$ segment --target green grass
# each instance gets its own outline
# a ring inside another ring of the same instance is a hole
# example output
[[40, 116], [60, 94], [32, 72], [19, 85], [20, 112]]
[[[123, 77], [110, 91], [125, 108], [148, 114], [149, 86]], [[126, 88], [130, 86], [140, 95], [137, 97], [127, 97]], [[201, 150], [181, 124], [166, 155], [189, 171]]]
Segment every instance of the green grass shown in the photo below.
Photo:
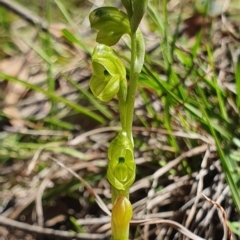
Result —
[[[160, 48], [162, 55], [162, 61], [161, 68], [164, 67], [166, 72], [166, 80], [162, 80], [159, 76], [146, 66], [143, 72], [144, 76], [141, 82], [142, 84], [151, 88], [154, 90], [158, 89], [157, 94], [164, 96], [161, 99], [164, 104], [163, 121], [166, 128], [170, 132], [173, 119], [173, 115], [170, 111], [180, 105], [181, 108], [179, 115], [187, 116], [187, 121], [191, 124], [192, 121], [200, 123], [202, 130], [207, 132], [214, 138], [226, 178], [231, 190], [232, 196], [238, 210], [240, 213], [240, 197], [239, 184], [240, 178], [237, 174], [233, 174], [239, 167], [236, 161], [231, 158], [233, 143], [233, 138], [239, 138], [239, 83], [239, 59], [236, 64], [232, 63], [235, 70], [236, 90], [236, 95], [232, 97], [233, 104], [238, 108], [237, 111], [228, 104], [229, 92], [220, 86], [218, 82], [213, 55], [214, 50], [211, 45], [211, 38], [204, 40], [201, 32], [197, 35], [189, 56], [175, 46], [177, 41], [176, 36], [170, 33], [171, 29], [168, 24], [169, 19], [166, 11], [166, 7], [163, 7], [163, 13], [159, 15], [157, 9], [150, 5], [148, 13], [152, 21], [155, 25], [155, 29], [159, 32], [159, 36], [163, 39], [160, 43]], [[188, 78], [192, 80], [194, 87], [191, 91], [186, 87], [184, 81], [188, 79], [182, 79], [173, 67], [173, 60], [176, 56], [180, 56], [180, 60], [185, 69], [180, 70], [187, 72], [191, 70]], [[202, 51], [202, 48], [207, 51], [206, 61], [211, 68], [211, 77], [206, 76], [206, 62], [202, 62], [198, 57], [197, 53]], [[168, 142], [176, 149], [176, 141], [171, 137]], [[180, 116], [178, 119], [180, 125], [186, 127], [186, 122], [181, 122]], [[233, 126], [237, 127], [237, 131], [233, 131]], [[176, 29], [175, 34], [180, 30]]]

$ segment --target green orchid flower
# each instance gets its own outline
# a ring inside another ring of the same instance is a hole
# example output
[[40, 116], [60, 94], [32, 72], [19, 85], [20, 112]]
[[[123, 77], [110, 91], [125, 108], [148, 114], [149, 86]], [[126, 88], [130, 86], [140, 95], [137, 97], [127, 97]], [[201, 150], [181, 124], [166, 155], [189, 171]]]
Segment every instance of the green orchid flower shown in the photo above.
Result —
[[98, 32], [96, 41], [99, 43], [105, 44], [109, 46], [111, 46], [117, 43], [122, 36], [122, 35], [126, 34], [130, 34], [130, 27], [128, 17], [124, 12], [116, 8], [112, 7], [100, 7], [102, 8], [98, 8], [91, 12], [89, 18], [91, 25], [92, 28], [97, 30], [100, 32]]
[[116, 96], [119, 91], [121, 85], [126, 85], [126, 71], [124, 66], [122, 62], [113, 50], [109, 47], [102, 44], [96, 46], [92, 55], [92, 62], [93, 74], [90, 80], [90, 88], [93, 93], [97, 99], [101, 101], [106, 102], [110, 101], [114, 96]]
[[136, 166], [134, 160], [133, 152], [133, 148], [131, 140], [127, 137], [127, 133], [123, 131], [120, 131], [116, 138], [111, 142], [108, 152], [109, 164], [108, 163], [107, 177], [112, 186], [118, 190], [122, 190], [123, 191], [128, 190], [134, 181], [135, 179], [135, 172]]

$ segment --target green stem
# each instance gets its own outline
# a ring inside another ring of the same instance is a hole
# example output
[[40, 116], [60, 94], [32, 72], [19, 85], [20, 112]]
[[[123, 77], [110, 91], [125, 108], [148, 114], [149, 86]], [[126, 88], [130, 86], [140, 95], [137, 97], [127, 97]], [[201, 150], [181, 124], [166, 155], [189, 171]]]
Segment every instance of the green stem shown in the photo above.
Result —
[[137, 31], [132, 33], [130, 37], [131, 37], [131, 60], [130, 73], [130, 77], [127, 96], [126, 107], [126, 131], [128, 135], [129, 139], [131, 139], [133, 144], [132, 133], [132, 126], [134, 109], [134, 105], [137, 88], [139, 75], [142, 69], [145, 53], [145, 46], [143, 37], [141, 32], [138, 28]]
[[[140, 30], [135, 31], [137, 32], [132, 32], [131, 36], [131, 57], [130, 72], [130, 76], [129, 83], [127, 91], [127, 96], [123, 95], [126, 93], [126, 85], [123, 85], [120, 89], [118, 96], [119, 100], [119, 104], [120, 116], [122, 127], [123, 130], [126, 131], [128, 137], [131, 141], [133, 146], [134, 146], [132, 135], [132, 128], [134, 109], [135, 98], [137, 90], [138, 80], [139, 75], [141, 71], [143, 65], [145, 50], [144, 42], [142, 34]], [[129, 223], [125, 224], [116, 228], [113, 223], [113, 218], [117, 216], [112, 216], [112, 230], [113, 234], [111, 240], [128, 240], [129, 232]], [[112, 202], [114, 207], [117, 197], [122, 195], [129, 199], [129, 189], [122, 191], [116, 189], [112, 186]]]
[[[143, 65], [145, 52], [144, 40], [141, 31], [139, 30], [132, 32], [130, 36], [131, 38], [131, 55], [130, 72], [130, 76], [128, 88], [126, 90], [126, 85], [120, 86], [120, 90], [118, 94], [119, 103], [120, 117], [123, 132], [126, 131], [128, 137], [131, 141], [133, 146], [134, 146], [132, 135], [132, 128], [134, 109], [135, 98], [137, 90], [138, 82], [139, 75], [141, 71]], [[111, 240], [128, 240], [129, 232], [129, 225], [130, 219], [126, 223], [124, 219], [118, 219], [119, 223], [116, 227], [113, 219], [118, 217], [112, 214], [112, 235]], [[112, 200], [113, 206], [117, 203], [114, 201], [119, 199], [117, 198], [123, 196], [129, 200], [129, 189], [124, 191], [115, 189], [117, 188], [112, 187]], [[121, 224], [121, 222], [125, 222], [126, 224]], [[131, 207], [131, 203], [127, 200], [130, 205]], [[125, 94], [127, 91], [127, 97]], [[125, 212], [127, 213], [129, 210]]]
[[124, 190], [120, 190], [116, 189], [113, 185], [111, 188], [112, 198], [112, 203], [113, 205], [115, 201], [117, 197], [117, 196], [122, 195], [126, 196], [128, 200], [129, 198], [129, 190], [126, 190], [122, 191]]
[[[121, 89], [121, 87], [120, 86], [120, 91], [118, 95], [119, 101], [120, 118], [122, 127], [123, 130], [127, 132], [128, 137], [132, 142], [133, 145], [132, 131], [132, 127], [134, 108], [135, 97], [136, 95], [138, 78], [139, 74], [137, 70], [136, 71], [137, 53], [138, 48], [137, 45], [137, 36], [136, 32], [131, 34], [131, 56], [130, 77], [129, 84], [127, 92], [126, 101], [124, 101], [123, 93], [124, 93], [126, 89]], [[129, 225], [128, 225], [121, 229], [114, 229], [114, 226], [112, 225], [113, 234], [111, 238], [111, 240], [128, 240], [129, 232]], [[129, 199], [129, 195], [128, 190], [123, 192], [118, 190], [113, 187], [112, 188], [112, 203], [114, 204], [115, 201], [117, 197], [121, 194], [121, 195], [125, 195], [127, 199]]]
[[123, 132], [124, 131], [126, 131], [126, 105], [127, 85], [127, 81], [128, 80], [124, 79], [120, 81], [120, 89], [118, 93], [119, 106], [120, 120]]
[[137, 36], [135, 31], [131, 36], [131, 58], [130, 75], [130, 79], [128, 89], [127, 100], [126, 119], [126, 131], [128, 135], [129, 139], [131, 139], [133, 143], [132, 137], [132, 126], [134, 109], [134, 105], [137, 88], [137, 85], [139, 73], [137, 71], [136, 73], [135, 65], [137, 57]]

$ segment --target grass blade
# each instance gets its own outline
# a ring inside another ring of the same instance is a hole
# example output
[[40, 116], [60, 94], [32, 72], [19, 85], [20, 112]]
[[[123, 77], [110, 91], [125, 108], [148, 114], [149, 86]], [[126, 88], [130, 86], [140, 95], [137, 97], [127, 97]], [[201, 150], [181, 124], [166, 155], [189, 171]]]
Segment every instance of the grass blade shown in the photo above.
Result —
[[95, 113], [91, 112], [90, 110], [79, 105], [73, 102], [72, 102], [65, 98], [58, 95], [53, 92], [45, 90], [40, 87], [36, 85], [31, 84], [23, 80], [10, 76], [6, 75], [7, 74], [0, 73], [0, 78], [4, 79], [8, 81], [17, 83], [22, 85], [28, 88], [37, 92], [41, 93], [46, 96], [50, 99], [55, 101], [56, 102], [60, 102], [64, 104], [77, 112], [85, 115], [101, 123], [104, 123], [104, 119]]
[[240, 56], [238, 56], [237, 65], [236, 63], [235, 70], [235, 74], [236, 88], [237, 104], [237, 106], [240, 110]]

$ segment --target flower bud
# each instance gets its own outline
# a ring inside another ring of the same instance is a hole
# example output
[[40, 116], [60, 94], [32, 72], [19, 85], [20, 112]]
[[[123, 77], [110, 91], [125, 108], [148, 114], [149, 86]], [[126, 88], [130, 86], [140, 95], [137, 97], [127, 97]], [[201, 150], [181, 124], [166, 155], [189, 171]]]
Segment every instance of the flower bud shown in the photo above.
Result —
[[90, 88], [93, 93], [95, 97], [101, 101], [106, 102], [110, 101], [113, 97], [117, 95], [120, 87], [120, 81], [126, 81], [126, 71], [124, 65], [114, 51], [110, 47], [100, 44], [96, 46], [92, 55], [92, 61], [93, 75], [90, 80]]
[[121, 195], [119, 195], [116, 199], [113, 206], [112, 213], [112, 235], [114, 239], [119, 240], [128, 239], [129, 225], [130, 221], [132, 217], [132, 207], [130, 202], [125, 196]]
[[130, 24], [132, 32], [136, 32], [137, 29], [147, 8], [148, 0], [132, 0], [132, 5], [133, 13], [130, 19]]
[[119, 190], [128, 190], [134, 181], [135, 177], [135, 172], [136, 166], [134, 160], [133, 152], [133, 148], [131, 140], [127, 137], [127, 133], [123, 131], [120, 131], [116, 138], [112, 141], [108, 150], [108, 155], [109, 161], [107, 173], [107, 177], [109, 181], [113, 187]]
[[122, 3], [126, 10], [127, 10], [128, 16], [130, 19], [132, 16], [132, 10], [133, 12], [131, 0], [122, 0]]

